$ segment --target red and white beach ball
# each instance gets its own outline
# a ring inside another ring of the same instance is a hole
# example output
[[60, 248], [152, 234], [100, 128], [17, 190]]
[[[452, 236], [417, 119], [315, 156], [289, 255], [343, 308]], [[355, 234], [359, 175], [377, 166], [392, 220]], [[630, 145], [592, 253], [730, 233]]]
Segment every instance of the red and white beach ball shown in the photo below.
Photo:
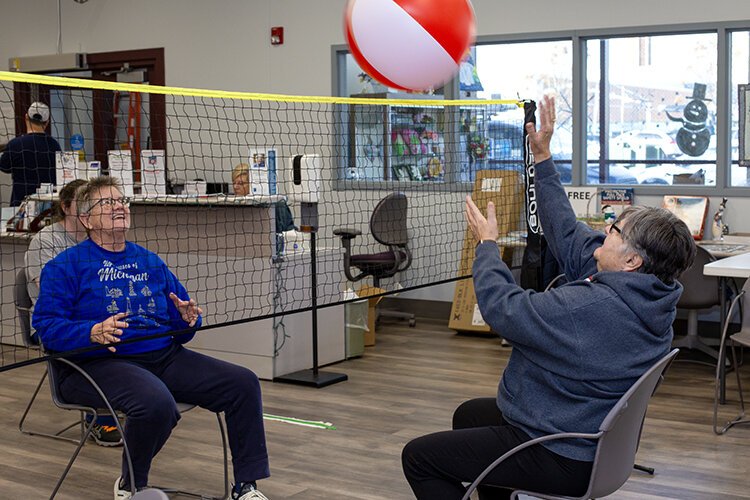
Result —
[[475, 16], [469, 0], [348, 0], [345, 12], [345, 32], [352, 55], [364, 71], [377, 81], [389, 87], [407, 90], [426, 90], [439, 87], [455, 75], [475, 36]]

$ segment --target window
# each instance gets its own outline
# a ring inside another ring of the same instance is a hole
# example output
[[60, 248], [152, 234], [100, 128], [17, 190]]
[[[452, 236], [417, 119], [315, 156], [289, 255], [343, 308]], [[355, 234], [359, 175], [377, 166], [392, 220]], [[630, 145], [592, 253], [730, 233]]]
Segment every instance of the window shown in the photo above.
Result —
[[[580, 185], [614, 185], [637, 186], [637, 192], [656, 194], [699, 191], [714, 195], [739, 194], [734, 188], [750, 188], [750, 169], [738, 165], [738, 84], [750, 84], [750, 26], [745, 21], [648, 28], [648, 32], [627, 31], [619, 28], [524, 36], [514, 35], [481, 38], [472, 50], [450, 89], [450, 96], [468, 100], [507, 99], [538, 99], [550, 90], [556, 94], [558, 120], [551, 148], [564, 182]], [[459, 118], [446, 117], [444, 122], [458, 120], [458, 126], [445, 128], [445, 166], [447, 182], [472, 182], [478, 169], [522, 169], [515, 155], [522, 146], [523, 119], [515, 106], [498, 106], [490, 110], [467, 105], [458, 111]], [[342, 46], [339, 58], [339, 96], [367, 91], [370, 84], [359, 82], [360, 69]]]
[[586, 40], [587, 67], [586, 90], [586, 182], [590, 184], [695, 184], [716, 185], [716, 113], [717, 35], [713, 33], [590, 39]]
[[[556, 93], [558, 118], [551, 148], [564, 183], [571, 183], [572, 135], [573, 126], [572, 113], [572, 42], [568, 40], [519, 43], [498, 43], [477, 45], [475, 49], [476, 72], [482, 90], [461, 90], [461, 98], [492, 99], [537, 99], [549, 90]], [[515, 106], [509, 106], [505, 111], [493, 114], [486, 125], [490, 151], [487, 168], [508, 168], [504, 150], [510, 148], [519, 149], [519, 155], [513, 154], [513, 158], [522, 157], [520, 150], [523, 144], [523, 117]], [[461, 88], [465, 88], [465, 83], [460, 81]], [[538, 61], [545, 61], [541, 66]]]

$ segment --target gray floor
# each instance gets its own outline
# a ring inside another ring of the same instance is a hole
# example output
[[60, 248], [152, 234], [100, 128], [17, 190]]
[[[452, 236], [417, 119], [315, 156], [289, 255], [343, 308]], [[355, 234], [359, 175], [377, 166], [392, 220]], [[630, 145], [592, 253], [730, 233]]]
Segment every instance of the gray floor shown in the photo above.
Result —
[[[406, 499], [412, 496], [400, 468], [400, 450], [410, 438], [448, 428], [453, 409], [466, 398], [493, 395], [509, 352], [496, 338], [458, 336], [440, 323], [420, 320], [414, 330], [398, 324], [384, 325], [377, 334], [377, 345], [367, 349], [365, 356], [327, 369], [349, 374], [349, 381], [320, 390], [263, 382], [266, 413], [332, 422], [337, 430], [318, 430], [277, 422], [267, 422], [266, 429], [273, 477], [259, 483], [262, 490], [270, 499]], [[691, 363], [676, 363], [651, 404], [637, 461], [657, 468], [654, 478], [635, 472], [621, 491], [610, 498], [629, 499], [669, 498], [680, 499], [750, 499], [750, 426], [734, 429], [720, 438], [711, 433], [710, 420], [713, 369]], [[0, 374], [0, 499], [32, 499], [48, 497], [73, 445], [19, 434], [16, 425], [31, 390], [41, 374], [41, 366], [37, 365]], [[221, 473], [220, 442], [213, 414], [199, 409], [185, 415], [170, 441], [154, 463], [151, 480], [156, 484], [174, 484], [211, 493], [219, 490]], [[85, 446], [58, 499], [109, 499], [119, 468], [119, 450], [101, 448], [92, 444]], [[50, 429], [71, 420], [74, 416], [52, 407], [46, 390], [30, 424]], [[743, 379], [750, 391], [750, 366]]]

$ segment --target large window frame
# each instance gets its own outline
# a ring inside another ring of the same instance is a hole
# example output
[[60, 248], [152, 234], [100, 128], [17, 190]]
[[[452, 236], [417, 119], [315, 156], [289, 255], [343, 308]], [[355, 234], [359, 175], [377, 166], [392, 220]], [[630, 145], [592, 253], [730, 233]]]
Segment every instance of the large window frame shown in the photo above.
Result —
[[[738, 111], [731, 109], [732, 86], [731, 73], [731, 32], [750, 30], [750, 20], [739, 21], [599, 29], [483, 36], [477, 37], [476, 45], [505, 43], [536, 42], [570, 40], [573, 48], [572, 77], [573, 98], [572, 159], [572, 186], [585, 186], [587, 169], [586, 152], [587, 145], [586, 114], [587, 65], [586, 42], [593, 39], [703, 33], [712, 33], [717, 35], [716, 144], [716, 185], [635, 185], [591, 184], [598, 187], [623, 186], [633, 188], [636, 194], [658, 196], [663, 194], [726, 196], [750, 196], [750, 187], [731, 187], [731, 149], [730, 139], [732, 114]], [[340, 55], [348, 53], [347, 45], [332, 46], [332, 95], [339, 95], [344, 86], [344, 82], [340, 64], [343, 59]], [[445, 87], [445, 98], [459, 99], [458, 84], [454, 83]], [[403, 187], [410, 189], [419, 187], [410, 185]]]

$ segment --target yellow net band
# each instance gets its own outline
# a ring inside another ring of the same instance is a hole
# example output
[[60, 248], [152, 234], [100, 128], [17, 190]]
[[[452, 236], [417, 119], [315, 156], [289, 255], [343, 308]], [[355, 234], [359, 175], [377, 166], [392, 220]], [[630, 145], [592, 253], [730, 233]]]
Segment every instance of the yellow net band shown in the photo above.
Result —
[[[139, 92], [145, 92], [156, 94], [263, 101], [339, 104], [384, 105], [384, 101], [367, 98], [357, 98], [314, 96], [294, 96], [290, 95], [212, 90], [176, 87], [146, 85], [147, 89], [141, 84], [101, 81], [97, 80], [40, 75], [15, 72], [0, 71], [0, 81], [7, 81], [23, 83], [114, 91]], [[523, 105], [519, 100], [459, 100], [425, 99], [388, 99], [387, 104], [392, 105], [445, 106]]]

